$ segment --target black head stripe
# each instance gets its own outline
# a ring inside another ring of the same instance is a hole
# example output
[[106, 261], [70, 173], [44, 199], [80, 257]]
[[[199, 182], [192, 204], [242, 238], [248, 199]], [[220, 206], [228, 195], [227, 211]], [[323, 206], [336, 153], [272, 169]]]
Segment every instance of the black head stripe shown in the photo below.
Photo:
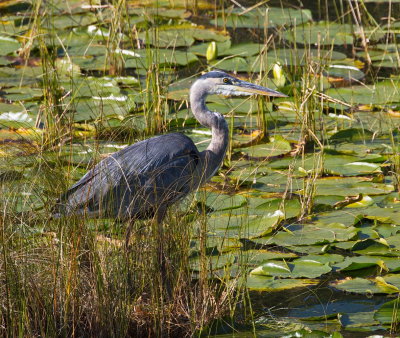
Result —
[[200, 77], [201, 79], [214, 78], [220, 78], [229, 77], [231, 76], [222, 71], [212, 71], [205, 74]]

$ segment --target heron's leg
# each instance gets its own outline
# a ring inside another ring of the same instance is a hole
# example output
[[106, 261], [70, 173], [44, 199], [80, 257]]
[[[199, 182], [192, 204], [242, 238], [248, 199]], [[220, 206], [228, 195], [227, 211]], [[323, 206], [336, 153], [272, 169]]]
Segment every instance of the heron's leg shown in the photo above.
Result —
[[129, 218], [129, 223], [126, 231], [125, 246], [126, 251], [129, 247], [129, 242], [131, 235], [132, 230], [136, 219], [132, 218], [130, 220]]
[[166, 265], [167, 261], [167, 257], [164, 248], [164, 236], [163, 221], [165, 217], [167, 209], [166, 207], [162, 207], [160, 206], [157, 211], [156, 216], [156, 220], [158, 231], [158, 246], [157, 250], [158, 262], [160, 269], [161, 276], [161, 280], [163, 287], [166, 291], [166, 294], [169, 298], [171, 291], [170, 282], [167, 275], [167, 267]]

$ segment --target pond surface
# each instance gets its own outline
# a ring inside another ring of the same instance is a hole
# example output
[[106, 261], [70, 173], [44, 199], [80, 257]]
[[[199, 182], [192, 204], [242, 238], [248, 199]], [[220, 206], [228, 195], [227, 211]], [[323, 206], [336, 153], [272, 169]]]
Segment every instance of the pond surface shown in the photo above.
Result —
[[[332, 333], [364, 337], [375, 332], [387, 334], [396, 330], [399, 314], [395, 312], [400, 286], [400, 202], [399, 189], [400, 161], [399, 148], [400, 104], [399, 45], [400, 29], [399, 4], [395, 1], [332, 1], [327, 8], [325, 2], [303, 1], [303, 7], [296, 1], [273, 1], [262, 3], [251, 1], [225, 2], [225, 8], [214, 9], [214, 1], [197, 1], [197, 6], [181, 1], [127, 1], [126, 8], [117, 10], [110, 6], [93, 6], [89, 1], [54, 1], [37, 16], [35, 4], [27, 1], [7, 1], [0, 4], [0, 148], [1, 155], [0, 177], [4, 185], [4, 196], [15, 196], [15, 213], [42, 208], [48, 201], [40, 196], [55, 200], [58, 194], [103, 156], [150, 135], [179, 130], [190, 136], [202, 151], [207, 145], [211, 134], [195, 122], [188, 107], [188, 87], [202, 71], [218, 68], [283, 92], [290, 97], [271, 100], [209, 97], [208, 108], [225, 114], [233, 137], [223, 168], [207, 187], [194, 196], [208, 211], [206, 248], [210, 255], [211, 275], [221, 277], [243, 275], [255, 309], [255, 330], [260, 337], [301, 334], [315, 330], [315, 335], [326, 336]], [[56, 183], [51, 192], [38, 174], [38, 149], [42, 149], [43, 162], [65, 171], [64, 180]], [[194, 236], [190, 266], [194, 274], [200, 271], [199, 239]], [[221, 336], [228, 327], [216, 327]], [[201, 226], [194, 220], [191, 225], [195, 230]], [[243, 335], [251, 334], [246, 325]], [[16, 192], [17, 184], [25, 188]]]

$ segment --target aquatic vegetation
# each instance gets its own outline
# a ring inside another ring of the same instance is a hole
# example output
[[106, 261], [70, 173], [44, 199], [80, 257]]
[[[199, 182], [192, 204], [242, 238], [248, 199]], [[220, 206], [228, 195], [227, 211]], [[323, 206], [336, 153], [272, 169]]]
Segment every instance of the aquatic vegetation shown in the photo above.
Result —
[[[242, 7], [225, 2], [193, 1], [54, 1], [50, 2], [12, 0], [0, 2], [0, 281], [0, 329], [3, 334], [24, 336], [95, 335], [165, 335], [222, 334], [236, 329], [261, 334], [297, 336], [313, 331], [316, 335], [340, 337], [339, 331], [398, 333], [398, 307], [400, 259], [400, 150], [399, 4], [395, 1], [362, 1], [322, 3], [303, 1], [305, 8], [298, 8], [298, 3], [239, 1]], [[93, 165], [109, 154], [146, 137], [177, 130], [191, 137], [201, 151], [209, 143], [210, 132], [196, 123], [188, 106], [188, 89], [200, 72], [220, 68], [265, 86], [278, 89], [290, 97], [266, 101], [258, 98], [240, 99], [209, 96], [208, 107], [226, 115], [232, 139], [223, 167], [210, 183], [168, 213], [164, 238], [160, 238], [153, 222], [142, 222], [134, 231], [131, 252], [121, 247], [125, 226], [112, 220], [80, 218], [51, 219], [51, 210], [57, 197]], [[165, 242], [169, 288], [164, 289], [155, 252], [159, 241]]]

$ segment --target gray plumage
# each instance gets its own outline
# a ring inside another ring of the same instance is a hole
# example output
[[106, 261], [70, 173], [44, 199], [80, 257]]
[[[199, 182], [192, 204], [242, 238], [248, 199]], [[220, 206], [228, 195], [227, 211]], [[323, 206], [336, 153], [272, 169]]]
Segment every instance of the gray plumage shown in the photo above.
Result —
[[74, 215], [88, 215], [94, 217], [111, 217], [123, 220], [145, 219], [155, 216], [161, 222], [168, 207], [179, 200], [211, 178], [221, 165], [227, 148], [229, 131], [226, 121], [222, 115], [208, 110], [205, 103], [205, 99], [208, 94], [246, 95], [259, 94], [273, 96], [286, 96], [278, 92], [237, 79], [221, 71], [213, 71], [202, 76], [193, 83], [190, 92], [190, 101], [192, 110], [196, 118], [202, 125], [211, 128], [212, 132], [211, 142], [205, 151], [199, 152], [191, 139], [180, 133], [175, 133], [153, 137], [129, 146], [113, 154], [99, 162], [94, 168], [89, 171], [60, 198], [56, 207], [55, 214]]

